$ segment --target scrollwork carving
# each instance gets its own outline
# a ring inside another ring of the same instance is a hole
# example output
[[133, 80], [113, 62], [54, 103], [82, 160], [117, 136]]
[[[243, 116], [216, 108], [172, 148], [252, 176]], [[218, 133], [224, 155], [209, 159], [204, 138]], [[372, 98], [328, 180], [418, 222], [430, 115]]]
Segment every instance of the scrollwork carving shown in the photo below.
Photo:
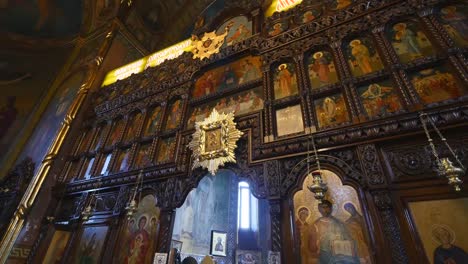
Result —
[[383, 171], [375, 145], [371, 144], [362, 145], [357, 147], [357, 150], [363, 171], [367, 178], [368, 184], [373, 185], [377, 185], [385, 183], [385, 179]]

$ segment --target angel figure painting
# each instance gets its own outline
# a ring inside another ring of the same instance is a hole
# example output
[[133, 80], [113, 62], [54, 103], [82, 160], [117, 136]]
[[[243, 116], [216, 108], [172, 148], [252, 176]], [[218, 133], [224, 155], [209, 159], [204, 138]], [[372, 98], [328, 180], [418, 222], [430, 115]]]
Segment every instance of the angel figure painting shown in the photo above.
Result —
[[321, 204], [314, 198], [314, 194], [308, 191], [307, 186], [312, 185], [312, 180], [310, 176], [306, 178], [303, 184], [303, 189], [297, 192], [294, 196], [294, 211], [296, 235], [300, 243], [301, 260], [301, 264], [321, 264], [330, 263], [369, 264], [374, 263], [371, 258], [369, 238], [363, 213], [357, 194], [356, 190], [349, 186], [344, 186], [341, 182], [340, 178], [333, 172], [326, 170], [322, 170], [322, 176], [329, 188], [326, 199]]
[[282, 63], [275, 69], [274, 74], [274, 91], [275, 99], [279, 99], [290, 96], [298, 94], [299, 93], [296, 74], [295, 65], [292, 63]]
[[231, 28], [228, 34], [225, 39], [223, 46], [230, 46], [240, 42], [252, 36], [252, 22], [248, 20], [247, 16], [239, 16], [230, 19], [221, 25], [218, 29], [216, 33], [220, 34], [224, 33], [226, 26], [230, 26]]
[[468, 47], [468, 18], [466, 14], [468, 13], [468, 9], [466, 5], [465, 6], [457, 5], [449, 5], [441, 8], [439, 16], [442, 23], [447, 32], [454, 42], [458, 47]]
[[319, 99], [314, 101], [317, 116], [318, 124], [320, 128], [327, 128], [339, 125], [348, 122], [349, 118], [345, 101], [342, 94], [337, 94]]
[[400, 59], [403, 63], [407, 63], [415, 59], [431, 55], [435, 52], [434, 51], [431, 43], [424, 32], [420, 28], [416, 22], [410, 21], [401, 22], [394, 24], [387, 34], [391, 41], [393, 47]]
[[151, 264], [153, 260], [157, 240], [159, 232], [160, 214], [160, 210], [157, 206], [157, 199], [152, 195], [146, 195], [139, 201], [136, 213], [122, 225], [120, 229], [119, 242], [116, 246], [117, 247], [114, 256], [113, 263], [120, 264]]
[[309, 57], [307, 61], [309, 77], [312, 89], [323, 87], [338, 82], [338, 76], [336, 71], [334, 62], [333, 57], [331, 53], [326, 51], [319, 51], [314, 53]]
[[459, 97], [466, 93], [461, 87], [453, 74], [447, 71], [446, 67], [441, 66], [427, 69], [416, 72], [411, 75], [411, 81], [418, 94], [423, 102], [427, 104], [430, 103], [438, 102]]
[[378, 117], [385, 116], [392, 113], [396, 112], [402, 109], [401, 103], [397, 93], [389, 81], [385, 81], [378, 83], [373, 83], [358, 88], [358, 92], [360, 96], [363, 105], [369, 117]]
[[383, 65], [376, 49], [371, 39], [367, 37], [361, 37], [363, 38], [354, 39], [349, 42], [349, 46], [346, 48], [348, 57], [348, 62], [350, 66], [352, 74], [355, 76], [362, 76], [373, 72], [378, 71], [383, 69]]

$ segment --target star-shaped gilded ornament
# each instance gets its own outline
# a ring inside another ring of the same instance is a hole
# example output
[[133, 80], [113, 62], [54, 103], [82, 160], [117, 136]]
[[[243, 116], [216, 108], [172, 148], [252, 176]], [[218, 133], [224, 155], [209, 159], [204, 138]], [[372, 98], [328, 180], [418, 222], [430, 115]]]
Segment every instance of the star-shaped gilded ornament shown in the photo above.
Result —
[[225, 32], [220, 35], [216, 35], [215, 31], [209, 32], [205, 32], [201, 39], [194, 35], [192, 35], [192, 42], [191, 44], [192, 48], [191, 52], [193, 53], [193, 59], [197, 58], [201, 60], [205, 58], [209, 58], [214, 54], [219, 53], [220, 49], [222, 46], [229, 31], [232, 26], [231, 23], [225, 27]]
[[202, 121], [196, 123], [196, 130], [192, 136], [192, 139], [188, 146], [192, 151], [192, 157], [193, 159], [192, 170], [198, 167], [207, 168], [212, 175], [215, 175], [219, 167], [228, 162], [236, 163], [234, 151], [237, 147], [236, 143], [243, 133], [236, 128], [236, 124], [234, 121], [234, 113], [232, 112], [227, 114], [223, 113], [218, 113], [214, 108], [209, 116]]

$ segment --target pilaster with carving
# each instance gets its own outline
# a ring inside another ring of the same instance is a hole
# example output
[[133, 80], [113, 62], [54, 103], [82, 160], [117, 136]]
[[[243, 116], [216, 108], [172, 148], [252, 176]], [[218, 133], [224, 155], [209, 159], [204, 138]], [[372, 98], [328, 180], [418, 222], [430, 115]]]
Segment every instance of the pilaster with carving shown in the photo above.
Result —
[[281, 252], [282, 245], [281, 220], [281, 200], [277, 199], [273, 200], [269, 200], [270, 210], [271, 232], [271, 250]]
[[401, 235], [400, 229], [397, 218], [393, 209], [392, 199], [390, 193], [387, 191], [379, 191], [372, 194], [373, 196], [374, 203], [378, 211], [383, 228], [383, 232], [385, 236], [390, 249], [392, 258], [391, 263], [404, 264], [410, 263], [403, 242]]
[[376, 186], [381, 186], [386, 184], [386, 180], [380, 160], [378, 150], [374, 144], [364, 144], [366, 145], [361, 145], [356, 148], [358, 154], [359, 160], [361, 164], [363, 173], [366, 177], [367, 184], [371, 187]]

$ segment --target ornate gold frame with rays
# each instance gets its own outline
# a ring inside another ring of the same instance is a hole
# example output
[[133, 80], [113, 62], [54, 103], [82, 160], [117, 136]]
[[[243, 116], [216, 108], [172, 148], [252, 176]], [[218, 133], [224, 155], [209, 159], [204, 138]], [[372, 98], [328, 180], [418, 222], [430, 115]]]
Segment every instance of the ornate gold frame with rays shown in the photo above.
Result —
[[216, 35], [215, 31], [209, 32], [204, 33], [204, 34], [200, 40], [196, 35], [192, 35], [192, 42], [191, 44], [192, 48], [191, 52], [193, 53], [193, 59], [197, 58], [201, 60], [205, 58], [210, 58], [214, 54], [219, 52], [232, 25], [225, 26], [225, 32], [220, 35]]
[[202, 121], [196, 123], [196, 130], [193, 135], [192, 141], [189, 143], [189, 147], [192, 151], [193, 164], [192, 169], [199, 167], [207, 168], [212, 175], [215, 175], [218, 168], [228, 162], [236, 163], [234, 151], [237, 146], [235, 142], [244, 134], [236, 128], [236, 124], [234, 121], [234, 113], [232, 112], [227, 114], [223, 113], [218, 113], [214, 108], [209, 117]]

